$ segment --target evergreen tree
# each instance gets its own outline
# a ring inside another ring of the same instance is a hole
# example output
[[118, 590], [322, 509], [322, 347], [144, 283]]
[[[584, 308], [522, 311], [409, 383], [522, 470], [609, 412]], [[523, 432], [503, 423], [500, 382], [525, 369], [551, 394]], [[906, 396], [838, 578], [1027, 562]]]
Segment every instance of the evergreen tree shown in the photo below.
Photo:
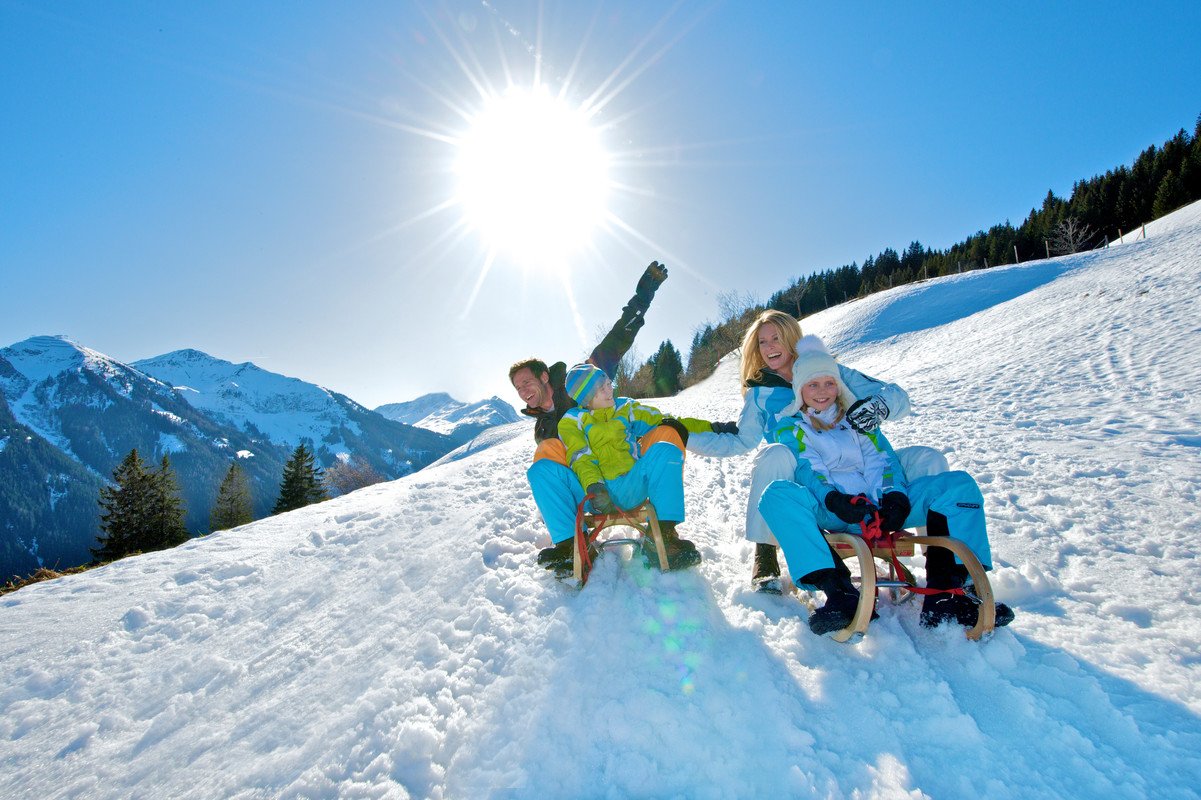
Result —
[[217, 498], [210, 514], [210, 527], [212, 531], [225, 530], [249, 523], [253, 520], [253, 514], [249, 483], [245, 473], [235, 460], [231, 465], [219, 488]]
[[663, 342], [652, 360], [652, 378], [655, 396], [662, 397], [672, 396], [678, 393], [682, 386], [683, 368], [682, 360], [679, 352], [671, 342], [668, 340]]
[[159, 470], [151, 475], [152, 487], [151, 525], [148, 538], [142, 543], [142, 550], [147, 552], [176, 546], [188, 540], [189, 536], [184, 520], [185, 513], [176, 475], [170, 465], [169, 458], [164, 454]]
[[101, 508], [101, 534], [98, 538], [99, 547], [91, 550], [97, 561], [109, 561], [135, 553], [152, 551], [174, 546], [187, 540], [188, 534], [183, 521], [184, 512], [175, 476], [165, 455], [159, 470], [149, 471], [134, 448], [113, 472], [114, 486], [101, 487], [99, 501]]
[[323, 485], [321, 469], [315, 465], [315, 455], [302, 443], [296, 449], [285, 465], [280, 489], [280, 493], [272, 513], [277, 514], [296, 509], [328, 499]]
[[102, 487], [99, 494], [101, 534], [98, 538], [99, 547], [90, 549], [96, 561], [111, 561], [138, 551], [137, 542], [144, 540], [149, 523], [151, 500], [151, 479], [136, 449], [133, 449], [113, 472], [114, 485]]
[[1162, 179], [1157, 190], [1153, 205], [1152, 217], [1156, 219], [1169, 213], [1184, 205], [1187, 200], [1187, 194], [1183, 183], [1174, 171], [1169, 170]]

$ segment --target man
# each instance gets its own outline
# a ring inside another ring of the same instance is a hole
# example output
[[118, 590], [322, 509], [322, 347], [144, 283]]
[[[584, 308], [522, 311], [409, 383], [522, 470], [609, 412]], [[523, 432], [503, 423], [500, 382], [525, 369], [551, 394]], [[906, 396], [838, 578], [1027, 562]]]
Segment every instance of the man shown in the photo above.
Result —
[[[525, 404], [522, 413], [535, 418], [534, 436], [538, 444], [533, 463], [527, 472], [534, 498], [556, 546], [541, 550], [538, 563], [557, 571], [570, 568], [577, 507], [584, 495], [576, 475], [567, 467], [566, 451], [558, 432], [558, 422], [576, 403], [565, 388], [567, 365], [559, 361], [549, 367], [539, 359], [527, 359], [513, 365], [509, 371], [510, 381]], [[620, 361], [630, 349], [637, 333], [645, 323], [644, 316], [657, 289], [667, 278], [667, 268], [653, 260], [639, 279], [634, 295], [625, 306], [619, 319], [588, 357], [587, 362], [599, 368], [612, 380]]]

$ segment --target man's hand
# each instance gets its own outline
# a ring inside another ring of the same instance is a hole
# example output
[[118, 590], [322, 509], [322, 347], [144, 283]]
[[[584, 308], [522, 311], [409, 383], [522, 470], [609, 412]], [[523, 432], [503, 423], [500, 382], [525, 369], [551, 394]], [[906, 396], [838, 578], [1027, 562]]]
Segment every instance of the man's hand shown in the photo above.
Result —
[[593, 496], [591, 503], [596, 513], [605, 514], [613, 513], [617, 509], [604, 482], [596, 482], [587, 487], [586, 493]]
[[890, 533], [898, 531], [904, 527], [904, 523], [911, 510], [911, 504], [906, 495], [898, 491], [889, 491], [882, 496], [879, 506], [881, 517], [881, 530], [885, 533]]
[[654, 260], [646, 269], [639, 280], [634, 294], [648, 306], [657, 289], [668, 277], [667, 267]]
[[847, 419], [852, 428], [859, 433], [865, 434], [876, 429], [882, 421], [888, 418], [889, 410], [883, 399], [876, 395], [856, 401], [847, 411]]
[[824, 502], [827, 509], [845, 523], [850, 524], [856, 524], [864, 520], [873, 508], [872, 504], [865, 502], [855, 503], [851, 501], [861, 499], [866, 502], [866, 498], [862, 495], [852, 496], [835, 490], [830, 492], [826, 497]]

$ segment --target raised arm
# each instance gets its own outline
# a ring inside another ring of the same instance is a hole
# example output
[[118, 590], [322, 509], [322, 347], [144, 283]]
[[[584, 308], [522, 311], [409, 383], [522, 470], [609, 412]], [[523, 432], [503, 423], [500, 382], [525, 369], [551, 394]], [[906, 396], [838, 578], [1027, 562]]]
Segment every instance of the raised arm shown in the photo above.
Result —
[[611, 379], [615, 379], [618, 364], [630, 349], [638, 332], [645, 323], [644, 316], [657, 289], [667, 279], [667, 268], [654, 260], [646, 269], [640, 278], [634, 294], [623, 309], [621, 317], [592, 352], [587, 360], [605, 372]]

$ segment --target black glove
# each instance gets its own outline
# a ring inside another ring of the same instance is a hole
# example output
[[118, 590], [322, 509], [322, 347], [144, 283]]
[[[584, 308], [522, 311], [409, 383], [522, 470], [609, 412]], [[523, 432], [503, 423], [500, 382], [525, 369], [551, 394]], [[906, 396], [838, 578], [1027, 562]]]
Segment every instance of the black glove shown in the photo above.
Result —
[[847, 420], [853, 429], [861, 434], [865, 434], [877, 428], [882, 421], [889, 417], [889, 409], [882, 399], [877, 394], [867, 398], [858, 400], [850, 406], [847, 412]]
[[645, 270], [636, 287], [635, 294], [642, 302], [644, 306], [643, 311], [648, 306], [657, 289], [668, 277], [667, 268], [654, 260]]
[[592, 484], [587, 488], [586, 493], [594, 496], [591, 501], [592, 506], [596, 513], [605, 514], [613, 513], [616, 509], [606, 485], [602, 482], [597, 482]]
[[[827, 495], [824, 502], [827, 509], [842, 521], [848, 524], [856, 524], [864, 520], [873, 508], [864, 495], [857, 495], [853, 497], [847, 494], [834, 490]], [[856, 504], [851, 501], [860, 499], [861, 497], [863, 502]]]
[[732, 434], [738, 434], [738, 427], [737, 422], [730, 421], [732, 422], [711, 422], [711, 428], [713, 433]]
[[911, 510], [911, 504], [906, 495], [898, 491], [889, 491], [882, 496], [879, 506], [881, 517], [881, 530], [886, 533], [890, 533], [901, 530], [904, 526], [904, 522]]

